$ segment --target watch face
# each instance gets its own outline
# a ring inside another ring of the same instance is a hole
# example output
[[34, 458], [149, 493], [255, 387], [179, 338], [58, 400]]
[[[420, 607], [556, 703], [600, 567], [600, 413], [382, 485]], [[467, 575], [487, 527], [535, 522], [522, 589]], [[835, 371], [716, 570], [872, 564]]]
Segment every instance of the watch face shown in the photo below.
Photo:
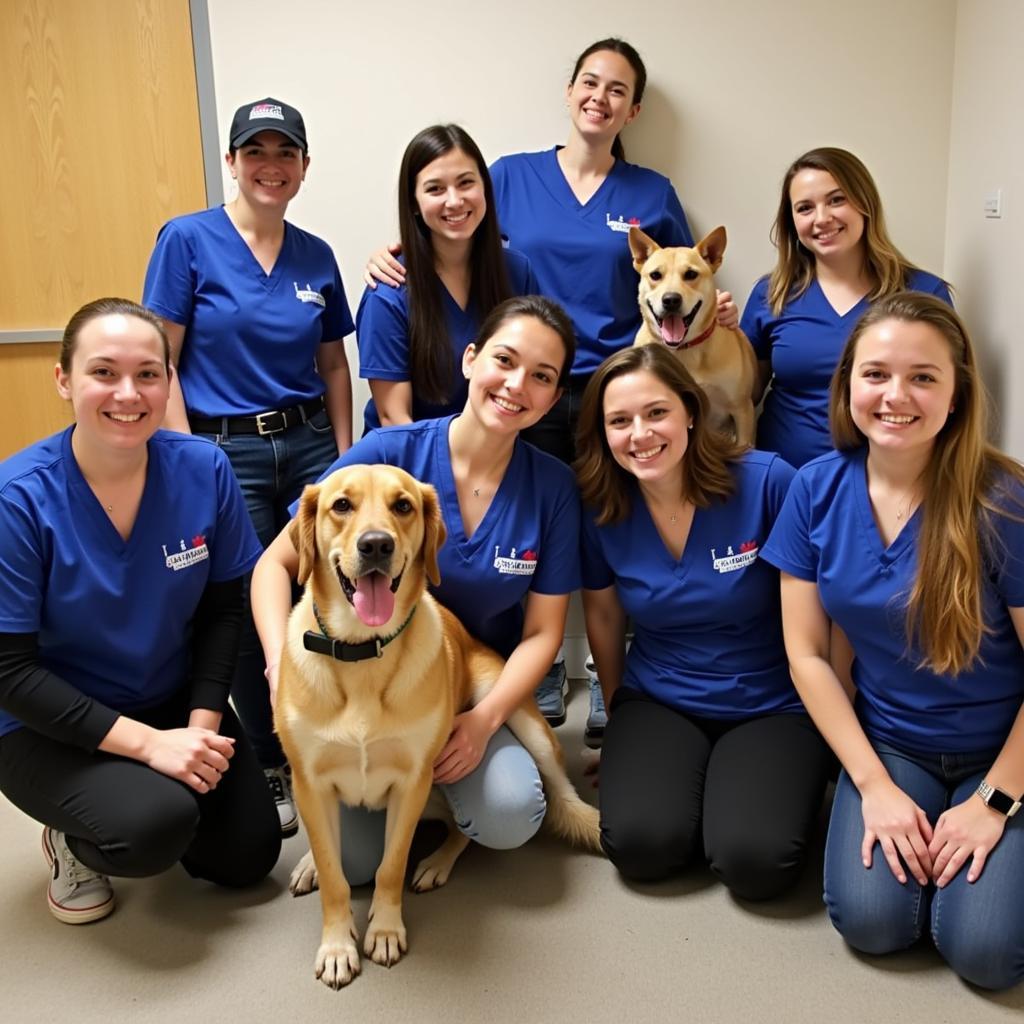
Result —
[[998, 789], [993, 789], [986, 802], [992, 809], [996, 810], [1005, 815], [1009, 815], [1016, 803], [1010, 796]]

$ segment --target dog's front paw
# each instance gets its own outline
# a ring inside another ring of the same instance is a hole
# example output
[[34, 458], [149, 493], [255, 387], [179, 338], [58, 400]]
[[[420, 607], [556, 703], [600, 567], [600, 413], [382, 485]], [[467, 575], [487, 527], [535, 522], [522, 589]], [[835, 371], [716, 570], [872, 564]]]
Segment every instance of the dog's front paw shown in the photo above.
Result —
[[363, 951], [376, 963], [389, 967], [396, 963], [407, 949], [406, 931], [399, 906], [375, 906], [370, 910], [371, 921], [365, 937]]
[[447, 854], [443, 847], [420, 861], [413, 874], [411, 888], [418, 893], [427, 892], [442, 886], [448, 881], [456, 859]]
[[330, 988], [337, 990], [350, 983], [360, 971], [361, 964], [356, 942], [351, 937], [346, 940], [338, 941], [330, 941], [322, 943], [317, 952], [315, 964], [315, 974], [317, 979]]
[[311, 851], [307, 851], [296, 865], [292, 872], [289, 883], [289, 891], [294, 896], [306, 895], [318, 888], [318, 875]]

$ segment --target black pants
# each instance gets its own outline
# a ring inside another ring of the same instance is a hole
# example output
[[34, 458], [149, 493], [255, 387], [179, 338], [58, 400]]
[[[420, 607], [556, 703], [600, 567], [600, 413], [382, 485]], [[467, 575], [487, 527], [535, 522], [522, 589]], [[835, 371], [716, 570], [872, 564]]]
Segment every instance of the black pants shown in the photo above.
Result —
[[[280, 853], [281, 835], [277, 811], [262, 772], [231, 708], [224, 713], [221, 733], [237, 740], [229, 767], [214, 790], [203, 795], [139, 762], [101, 752], [92, 753], [48, 738], [25, 727], [0, 738], [0, 789], [17, 807], [36, 820], [66, 834], [72, 854], [90, 869], [112, 876], [143, 877], [160, 873], [179, 861], [192, 876], [235, 888], [259, 882], [271, 871]], [[132, 716], [160, 729], [187, 725], [187, 711], [179, 699], [170, 704]]]
[[806, 714], [772, 715], [738, 722], [698, 719], [667, 707], [632, 689], [620, 687], [613, 699], [602, 750], [599, 790], [602, 842], [607, 855], [624, 877], [642, 881], [660, 880], [681, 871], [701, 848], [713, 872], [735, 895], [752, 900], [768, 899], [782, 893], [797, 881], [805, 859], [809, 836], [817, 820], [831, 764], [830, 751]]
[[539, 422], [523, 431], [521, 435], [524, 440], [570, 465], [576, 457], [576, 435], [583, 393], [591, 376], [572, 377], [556, 404]]

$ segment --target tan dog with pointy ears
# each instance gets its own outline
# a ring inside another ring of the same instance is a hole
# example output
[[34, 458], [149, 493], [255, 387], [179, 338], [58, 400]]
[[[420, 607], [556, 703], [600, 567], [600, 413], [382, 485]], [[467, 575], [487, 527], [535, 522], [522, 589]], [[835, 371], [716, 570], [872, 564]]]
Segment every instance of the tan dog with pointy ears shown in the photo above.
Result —
[[[477, 703], [492, 688], [504, 665], [501, 657], [472, 638], [459, 621], [426, 592], [426, 581], [439, 582], [437, 553], [446, 536], [435, 490], [390, 466], [351, 466], [304, 490], [290, 534], [299, 555], [299, 579], [306, 591], [289, 620], [275, 705], [275, 725], [292, 768], [295, 797], [310, 840], [315, 875], [305, 857], [292, 875], [292, 892], [307, 891], [319, 882], [323, 913], [322, 942], [316, 956], [316, 976], [333, 989], [347, 984], [361, 969], [349, 887], [342, 871], [338, 802], [387, 809], [386, 838], [363, 949], [375, 962], [390, 966], [407, 950], [401, 903], [411, 839], [431, 793], [434, 761], [450, 735], [455, 714]], [[600, 851], [598, 811], [582, 801], [565, 774], [561, 748], [530, 695], [506, 723], [535, 760], [545, 784], [548, 820], [555, 831], [581, 846]], [[443, 885], [469, 839], [450, 826], [448, 839], [414, 871], [413, 888], [422, 891]]]
[[640, 274], [639, 301], [643, 322], [634, 344], [663, 344], [675, 353], [708, 396], [715, 426], [733, 435], [740, 443], [753, 446], [755, 419], [752, 397], [757, 373], [756, 359], [751, 345], [741, 330], [722, 327], [717, 321], [717, 294], [713, 276], [721, 264], [726, 244], [725, 227], [716, 228], [693, 248], [681, 247], [663, 248], [636, 226], [629, 230], [629, 243], [636, 271]]

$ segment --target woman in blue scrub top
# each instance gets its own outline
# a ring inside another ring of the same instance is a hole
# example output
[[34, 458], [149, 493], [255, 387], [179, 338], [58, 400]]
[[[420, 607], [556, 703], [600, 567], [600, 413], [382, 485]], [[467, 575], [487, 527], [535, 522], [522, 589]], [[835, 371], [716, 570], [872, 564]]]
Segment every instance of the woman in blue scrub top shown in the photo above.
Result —
[[[835, 796], [825, 855], [825, 899], [832, 922], [852, 948], [876, 955], [910, 947], [927, 931], [939, 952], [961, 977], [983, 988], [1006, 989], [1024, 979], [1024, 904], [1018, 890], [1024, 874], [1024, 815], [1017, 815], [1024, 779], [1024, 468], [986, 443], [986, 404], [970, 339], [956, 313], [936, 297], [910, 291], [882, 299], [859, 321], [841, 355], [831, 394], [832, 431], [838, 451], [811, 461], [797, 474], [763, 556], [782, 571], [782, 599], [787, 652], [798, 693], [843, 765]], [[846, 670], [830, 665], [829, 619], [841, 626], [853, 649], [853, 704]]]
[[[261, 544], [268, 545], [288, 519], [287, 507], [351, 441], [351, 387], [342, 338], [354, 329], [335, 258], [325, 242], [284, 220], [288, 205], [299, 190], [309, 165], [307, 137], [300, 112], [270, 97], [239, 108], [232, 121], [226, 163], [238, 187], [237, 197], [223, 206], [176, 218], [162, 227], [146, 273], [143, 303], [164, 318], [176, 369], [167, 421], [168, 428], [212, 438], [225, 451], [237, 476]], [[277, 799], [283, 835], [295, 834], [297, 823], [284, 756], [273, 730], [261, 651], [251, 621], [247, 618], [232, 697]]]
[[418, 133], [404, 151], [399, 178], [399, 221], [407, 280], [396, 289], [366, 288], [356, 318], [361, 377], [368, 379], [372, 397], [365, 410], [366, 430], [453, 414], [463, 409], [467, 391], [460, 360], [468, 344], [476, 338], [481, 322], [494, 307], [513, 295], [535, 294], [539, 290], [527, 259], [516, 251], [502, 248], [491, 181], [484, 158], [468, 133], [456, 125], [434, 125]]
[[842, 149], [826, 147], [805, 152], [787, 169], [772, 233], [779, 257], [775, 269], [755, 285], [744, 311], [741, 326], [754, 347], [760, 366], [761, 390], [771, 381], [757, 428], [757, 448], [778, 452], [795, 468], [832, 449], [828, 418], [829, 384], [849, 332], [872, 301], [904, 289], [933, 293], [951, 304], [950, 290], [943, 280], [914, 266], [900, 253], [887, 234], [879, 192], [868, 170], [856, 156]]
[[[587, 633], [610, 712], [602, 749], [599, 790], [603, 847], [620, 872], [629, 879], [651, 881], [671, 877], [701, 855], [735, 895], [752, 900], [770, 899], [791, 887], [799, 876], [827, 782], [830, 754], [792, 687], [783, 646], [777, 572], [757, 557], [784, 499], [794, 471], [776, 455], [739, 449], [709, 428], [707, 398], [673, 354], [659, 345], [619, 351], [599, 368], [584, 395], [577, 474], [584, 501], [582, 564]], [[628, 614], [636, 632], [627, 653], [623, 635]]]
[[[545, 674], [562, 639], [569, 594], [579, 587], [579, 504], [569, 468], [521, 440], [520, 432], [540, 418], [558, 398], [572, 360], [574, 340], [570, 322], [558, 306], [538, 296], [512, 298], [495, 309], [481, 327], [480, 336], [463, 354], [462, 367], [468, 381], [468, 399], [460, 415], [372, 431], [335, 462], [329, 472], [346, 465], [385, 463], [398, 466], [437, 489], [448, 538], [438, 555], [441, 583], [434, 595], [460, 618], [469, 631], [508, 659], [495, 688], [474, 708], [456, 716], [451, 736], [435, 763], [434, 781], [442, 785], [458, 826], [478, 843], [498, 848], [519, 847], [538, 830], [546, 808], [537, 766], [502, 723]], [[268, 549], [254, 572], [253, 608], [273, 680], [283, 641], [298, 556], [285, 529]], [[345, 874], [351, 884], [372, 879], [383, 848], [384, 815], [343, 808]]]
[[168, 401], [171, 375], [168, 342], [159, 318], [127, 299], [100, 299], [79, 309], [66, 327], [56, 374], [58, 392], [73, 405], [76, 424], [0, 463], [0, 790], [19, 808], [44, 825], [43, 850], [50, 868], [48, 908], [62, 922], [77, 924], [98, 920], [113, 911], [114, 896], [108, 875], [148, 877], [180, 861], [191, 875], [231, 887], [260, 881], [276, 863], [281, 841], [277, 813], [256, 759], [227, 701], [243, 610], [242, 579], [261, 552], [236, 481], [223, 454], [208, 442], [158, 430]]

